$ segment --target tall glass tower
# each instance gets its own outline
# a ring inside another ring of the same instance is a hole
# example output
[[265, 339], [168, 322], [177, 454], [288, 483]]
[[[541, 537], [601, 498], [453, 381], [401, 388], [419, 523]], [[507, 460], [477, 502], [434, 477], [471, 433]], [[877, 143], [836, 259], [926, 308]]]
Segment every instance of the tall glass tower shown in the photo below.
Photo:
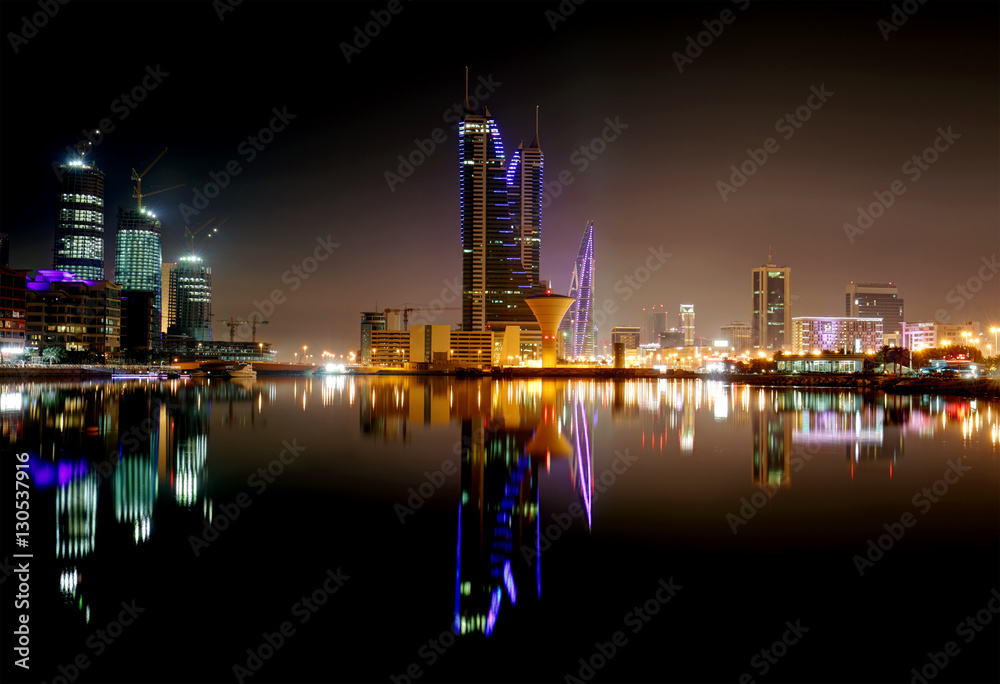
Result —
[[161, 311], [161, 274], [162, 268], [161, 223], [150, 210], [127, 209], [119, 206], [118, 213], [116, 249], [116, 283], [120, 284], [123, 290], [154, 293], [157, 312]]
[[535, 325], [535, 318], [524, 300], [540, 292], [539, 265], [542, 182], [542, 153], [536, 137], [530, 147], [519, 146], [508, 164], [497, 124], [487, 108], [483, 108], [478, 114], [467, 109], [464, 118], [459, 124], [459, 163], [461, 231], [463, 254], [463, 314], [462, 325], [464, 330], [501, 330], [508, 324]]
[[[514, 241], [518, 245], [521, 270], [513, 273], [525, 277], [530, 288], [538, 288], [540, 284], [539, 268], [541, 220], [541, 208], [543, 188], [543, 156], [536, 131], [535, 137], [530, 146], [525, 149], [523, 141], [513, 153], [507, 167], [508, 198]], [[540, 290], [531, 294], [541, 294]]]
[[569, 356], [589, 358], [595, 356], [595, 326], [593, 317], [594, 237], [594, 224], [591, 220], [585, 229], [578, 254], [571, 277], [569, 296], [575, 299], [564, 321], [563, 330], [568, 337], [565, 353]]
[[71, 272], [81, 279], [96, 281], [104, 280], [104, 174], [93, 164], [79, 159], [58, 166], [58, 191], [57, 214], [53, 252], [53, 270]]
[[170, 270], [167, 286], [168, 298], [169, 334], [183, 334], [199, 341], [212, 341], [212, 272], [210, 267], [204, 265], [200, 257], [193, 255], [182, 257]]
[[751, 344], [754, 349], [778, 351], [791, 349], [791, 314], [790, 267], [779, 267], [772, 263], [770, 251], [766, 266], [752, 268], [752, 299]]

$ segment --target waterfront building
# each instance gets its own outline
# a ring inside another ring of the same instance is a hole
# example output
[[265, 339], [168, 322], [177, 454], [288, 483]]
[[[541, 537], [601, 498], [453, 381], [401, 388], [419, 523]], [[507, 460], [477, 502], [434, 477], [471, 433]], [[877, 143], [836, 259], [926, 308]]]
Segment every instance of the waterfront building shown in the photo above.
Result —
[[751, 349], [752, 329], [750, 325], [746, 323], [733, 321], [728, 325], [721, 327], [721, 334], [723, 338], [727, 340], [729, 346], [735, 355], [739, 355]]
[[26, 338], [26, 327], [27, 271], [12, 269], [4, 262], [0, 267], [0, 353], [5, 357], [9, 355], [20, 355], [24, 350]]
[[589, 359], [595, 356], [595, 330], [593, 300], [594, 270], [595, 266], [594, 253], [594, 222], [590, 221], [584, 231], [580, 247], [571, 276], [569, 294], [574, 300], [560, 327], [561, 339], [564, 345], [564, 355], [573, 358], [581, 357]]
[[983, 342], [981, 335], [981, 323], [971, 321], [960, 324], [947, 324], [931, 321], [927, 322], [903, 323], [902, 327], [903, 347], [912, 350], [948, 346], [981, 346]]
[[50, 346], [58, 346], [70, 351], [90, 351], [100, 354], [116, 353], [121, 348], [121, 287], [109, 281], [95, 281], [79, 279], [72, 273], [49, 270], [42, 270], [27, 282], [26, 321], [27, 345], [39, 351]]
[[123, 290], [154, 293], [156, 310], [161, 312], [161, 283], [162, 267], [161, 224], [152, 212], [147, 210], [129, 209], [119, 206], [117, 226], [115, 272], [115, 282], [122, 286]]
[[386, 322], [386, 314], [378, 312], [361, 312], [361, 346], [359, 358], [359, 362], [363, 364], [372, 364], [372, 334], [376, 331], [384, 331], [387, 329]]
[[478, 114], [470, 110], [467, 101], [465, 115], [459, 123], [459, 165], [461, 234], [463, 254], [463, 281], [462, 328], [467, 331], [500, 330], [511, 324], [532, 326], [534, 319], [524, 300], [542, 290], [538, 275], [542, 187], [542, 156], [537, 136], [529, 148], [519, 146], [508, 165], [496, 120], [485, 106]]
[[104, 174], [93, 163], [85, 161], [81, 158], [57, 166], [58, 185], [57, 212], [53, 253], [53, 270], [72, 273], [82, 280], [99, 281], [104, 280], [104, 203], [105, 187]]
[[852, 281], [846, 285], [845, 304], [845, 317], [856, 317], [881, 318], [883, 322], [883, 335], [887, 336], [897, 333], [901, 333], [904, 316], [904, 301], [898, 297], [898, 287], [892, 283], [856, 283]]
[[752, 301], [751, 344], [754, 349], [777, 351], [791, 349], [791, 306], [790, 267], [781, 267], [774, 265], [769, 251], [768, 264], [752, 269]]
[[796, 354], [810, 353], [816, 351], [835, 351], [859, 353], [879, 351], [883, 341], [882, 320], [878, 318], [828, 317], [794, 317], [792, 321], [792, 352]]
[[186, 335], [198, 341], [212, 341], [212, 269], [204, 265], [200, 257], [192, 255], [183, 257], [169, 270], [169, 278], [165, 291], [167, 292], [169, 315], [168, 333], [172, 335]]
[[679, 314], [680, 328], [684, 336], [684, 346], [693, 346], [695, 339], [695, 318], [694, 305], [688, 304], [681, 304]]

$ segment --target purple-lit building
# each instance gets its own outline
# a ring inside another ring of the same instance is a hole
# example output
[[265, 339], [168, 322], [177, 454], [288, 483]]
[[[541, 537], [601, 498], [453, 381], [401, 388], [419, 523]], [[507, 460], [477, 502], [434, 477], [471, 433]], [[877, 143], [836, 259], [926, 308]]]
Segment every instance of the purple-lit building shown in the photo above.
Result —
[[22, 353], [25, 346], [26, 328], [26, 312], [27, 272], [10, 268], [5, 264], [0, 264], [0, 352], [4, 355], [14, 354], [18, 355]]
[[496, 121], [485, 106], [477, 114], [467, 107], [465, 115], [459, 126], [460, 221], [463, 255], [463, 285], [462, 328], [467, 331], [500, 331], [511, 325], [537, 329], [537, 324], [525, 299], [542, 293], [539, 266], [543, 156], [536, 136], [529, 148], [520, 144], [508, 163]]
[[36, 277], [27, 279], [26, 328], [27, 345], [40, 351], [49, 346], [61, 347], [69, 351], [90, 351], [100, 354], [117, 353], [121, 346], [121, 287], [108, 281], [85, 280], [65, 271], [41, 270]]
[[568, 295], [575, 300], [564, 319], [562, 330], [565, 341], [565, 355], [572, 358], [581, 357], [590, 358], [595, 356], [595, 346], [594, 342], [596, 329], [593, 317], [594, 240], [594, 224], [591, 220], [585, 229], [577, 259], [574, 264]]

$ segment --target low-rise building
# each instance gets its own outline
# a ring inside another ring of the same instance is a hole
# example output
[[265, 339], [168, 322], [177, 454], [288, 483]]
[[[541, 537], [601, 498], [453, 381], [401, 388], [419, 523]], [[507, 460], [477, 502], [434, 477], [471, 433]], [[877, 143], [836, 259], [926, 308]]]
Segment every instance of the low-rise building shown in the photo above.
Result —
[[69, 351], [90, 351], [104, 355], [116, 353], [121, 348], [121, 286], [109, 281], [94, 281], [78, 279], [74, 274], [62, 271], [40, 270], [37, 276], [28, 279], [26, 307], [27, 311], [26, 326], [27, 345], [39, 350], [52, 346], [61, 347]]

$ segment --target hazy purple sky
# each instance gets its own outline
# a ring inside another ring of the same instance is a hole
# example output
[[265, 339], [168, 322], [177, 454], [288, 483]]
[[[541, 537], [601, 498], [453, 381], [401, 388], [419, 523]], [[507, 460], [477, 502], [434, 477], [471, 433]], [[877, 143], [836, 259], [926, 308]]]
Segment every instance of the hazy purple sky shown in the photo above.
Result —
[[[12, 267], [51, 268], [56, 186], [51, 164], [66, 158], [64, 148], [107, 117], [113, 126], [91, 154], [107, 177], [105, 265], [113, 273], [116, 206], [132, 206], [130, 170], [144, 168], [165, 146], [171, 149], [146, 177], [145, 190], [188, 183], [147, 200], [163, 221], [165, 260], [182, 255], [184, 219], [194, 228], [212, 216], [229, 221], [200, 251], [214, 271], [214, 318], [249, 317], [277, 289], [283, 295], [262, 335], [287, 357], [302, 345], [342, 353], [359, 346], [359, 311], [431, 304], [461, 278], [456, 117], [448, 112], [463, 99], [464, 67], [497, 120], [507, 151], [532, 138], [537, 104], [550, 200], [543, 209], [541, 275], [564, 293], [585, 223], [595, 220], [596, 300], [615, 305], [599, 336], [615, 325], [642, 325], [641, 307], [664, 303], [674, 326], [680, 303], [695, 304], [697, 337], [716, 338], [721, 324], [750, 318], [750, 268], [765, 263], [770, 244], [775, 263], [792, 267], [793, 315], [841, 315], [848, 280], [897, 282], [909, 321], [942, 319], [1000, 325], [1000, 255], [997, 3], [929, 2], [906, 16], [888, 3], [583, 3], [563, 18], [557, 2], [443, 3], [362, 4], [244, 2], [220, 18], [216, 3], [69, 3], [35, 33], [24, 28], [39, 5], [6, 1], [2, 6], [4, 110], [0, 231], [10, 234]], [[240, 171], [200, 213], [181, 211], [230, 162]], [[401, 184], [386, 180], [425, 138], [435, 147]], [[291, 271], [313, 255], [319, 240], [340, 244], [304, 281]], [[845, 230], [877, 196], [893, 201], [865, 230]], [[294, 116], [258, 151], [248, 139], [270, 125], [276, 108]], [[625, 279], [642, 275], [652, 248], [671, 254], [637, 290]], [[343, 48], [373, 19], [372, 10], [386, 23], [349, 54]], [[720, 188], [744, 162], [752, 173], [733, 189]], [[461, 321], [457, 309], [430, 317], [436, 324]], [[146, 91], [142, 79], [158, 66], [161, 82]], [[119, 98], [136, 87], [143, 99], [131, 108]], [[227, 336], [226, 326], [215, 324], [215, 339]], [[31, 36], [12, 45], [11, 31]]]

